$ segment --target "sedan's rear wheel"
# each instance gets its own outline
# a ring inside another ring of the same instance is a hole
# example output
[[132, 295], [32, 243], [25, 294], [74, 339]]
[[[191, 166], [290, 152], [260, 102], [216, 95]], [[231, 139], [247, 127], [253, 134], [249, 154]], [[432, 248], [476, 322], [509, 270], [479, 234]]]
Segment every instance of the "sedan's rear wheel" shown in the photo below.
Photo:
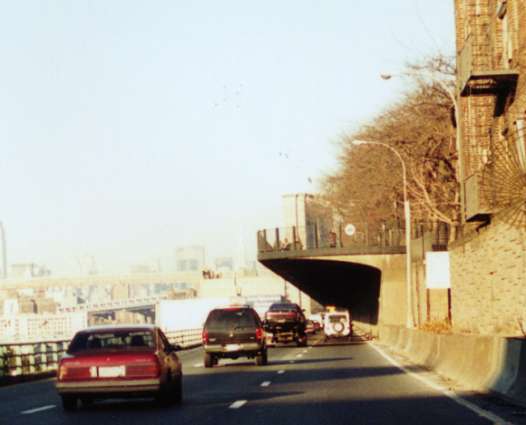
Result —
[[92, 398], [81, 398], [81, 403], [83, 407], [88, 407], [93, 405], [94, 403], [94, 399]]
[[77, 397], [70, 395], [62, 395], [61, 397], [63, 409], [67, 411], [72, 411], [76, 410], [77, 406]]
[[176, 404], [180, 404], [182, 402], [183, 398], [183, 397], [182, 374], [174, 383], [174, 401]]

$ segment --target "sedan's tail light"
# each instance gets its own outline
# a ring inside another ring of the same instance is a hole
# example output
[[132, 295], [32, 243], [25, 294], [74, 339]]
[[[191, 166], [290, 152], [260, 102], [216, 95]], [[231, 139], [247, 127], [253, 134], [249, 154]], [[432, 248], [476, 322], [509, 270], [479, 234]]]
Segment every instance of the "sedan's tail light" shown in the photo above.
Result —
[[202, 336], [202, 340], [203, 344], [208, 344], [209, 342], [209, 334], [207, 329], [203, 329]]
[[126, 378], [156, 378], [160, 376], [161, 369], [160, 366], [159, 361], [156, 356], [153, 356], [147, 360], [141, 362], [137, 362], [132, 364], [126, 365]]
[[85, 380], [93, 378], [97, 376], [96, 368], [85, 366], [74, 365], [74, 364], [67, 362], [61, 362], [59, 366], [58, 373], [58, 381], [79, 380]]

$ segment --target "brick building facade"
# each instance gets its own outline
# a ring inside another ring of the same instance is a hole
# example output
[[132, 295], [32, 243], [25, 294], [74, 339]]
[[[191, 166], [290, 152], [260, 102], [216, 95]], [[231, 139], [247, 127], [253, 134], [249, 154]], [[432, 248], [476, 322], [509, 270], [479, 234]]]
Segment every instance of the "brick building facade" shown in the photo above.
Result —
[[459, 158], [461, 171], [464, 224], [461, 237], [450, 246], [452, 286], [452, 313], [454, 330], [462, 332], [493, 333], [521, 336], [526, 325], [526, 74], [526, 2], [522, 0], [455, 0], [457, 59], [457, 73], [459, 120], [461, 139]]

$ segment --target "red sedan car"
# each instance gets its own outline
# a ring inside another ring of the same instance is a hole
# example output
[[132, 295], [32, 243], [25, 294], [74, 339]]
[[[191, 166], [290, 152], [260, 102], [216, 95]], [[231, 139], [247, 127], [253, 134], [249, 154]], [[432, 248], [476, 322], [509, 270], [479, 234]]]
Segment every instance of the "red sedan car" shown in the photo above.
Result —
[[65, 410], [75, 410], [80, 399], [83, 403], [89, 403], [95, 399], [154, 396], [161, 403], [178, 402], [182, 400], [182, 365], [176, 354], [179, 347], [171, 344], [159, 328], [152, 325], [114, 325], [88, 328], [77, 333], [72, 340], [65, 355], [60, 361], [57, 376], [56, 388], [61, 398]]

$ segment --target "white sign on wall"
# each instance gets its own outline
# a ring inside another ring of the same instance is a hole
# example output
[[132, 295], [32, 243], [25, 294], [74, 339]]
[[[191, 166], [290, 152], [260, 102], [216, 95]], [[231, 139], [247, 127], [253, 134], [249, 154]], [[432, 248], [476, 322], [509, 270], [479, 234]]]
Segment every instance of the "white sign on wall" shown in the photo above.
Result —
[[431, 289], [447, 289], [451, 287], [450, 282], [450, 273], [449, 252], [445, 251], [440, 252], [425, 252], [426, 278], [426, 288]]

